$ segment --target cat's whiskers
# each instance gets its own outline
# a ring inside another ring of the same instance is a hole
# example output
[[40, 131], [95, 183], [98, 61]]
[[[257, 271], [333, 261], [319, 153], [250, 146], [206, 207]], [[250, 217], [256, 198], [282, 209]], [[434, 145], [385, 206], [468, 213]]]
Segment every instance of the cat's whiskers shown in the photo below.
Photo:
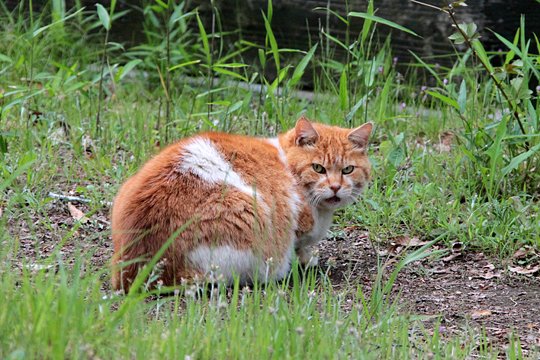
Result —
[[309, 200], [311, 206], [313, 207], [317, 207], [317, 206], [319, 202], [319, 195], [315, 194], [311, 196]]
[[360, 197], [363, 191], [363, 189], [353, 189], [351, 193], [351, 196], [356, 199], [356, 198]]
[[321, 200], [321, 196], [318, 192], [314, 191], [312, 191], [309, 195], [308, 200], [311, 206], [315, 208], [319, 205]]

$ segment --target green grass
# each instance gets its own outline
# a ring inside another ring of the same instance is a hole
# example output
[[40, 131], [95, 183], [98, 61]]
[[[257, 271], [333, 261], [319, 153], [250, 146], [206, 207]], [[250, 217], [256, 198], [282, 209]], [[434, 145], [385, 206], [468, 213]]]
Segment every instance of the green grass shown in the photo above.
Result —
[[[62, 266], [54, 277], [43, 273], [36, 276], [9, 274], [3, 277], [1, 287], [4, 305], [0, 313], [1, 326], [0, 355], [4, 358], [159, 358], [254, 358], [298, 358], [310, 354], [319, 358], [394, 358], [423, 357], [433, 353], [443, 357], [463, 358], [474, 350], [472, 345], [462, 347], [458, 340], [440, 341], [437, 334], [429, 334], [416, 317], [398, 314], [396, 306], [384, 303], [383, 310], [370, 308], [376, 299], [364, 299], [360, 288], [354, 295], [334, 293], [329, 284], [316, 282], [314, 274], [309, 274], [300, 281], [298, 272], [293, 272], [291, 282], [250, 289], [216, 287], [214, 291], [202, 292], [189, 288], [173, 296], [129, 299], [114, 295], [104, 295], [95, 275], [80, 277], [79, 267], [68, 270]], [[128, 303], [128, 310], [118, 317], [121, 308]]]
[[[269, 41], [258, 46], [258, 64], [244, 58], [244, 50], [256, 46], [240, 39], [227, 55], [207, 28], [193, 14], [173, 5], [146, 9], [153, 14], [145, 24], [147, 42], [129, 50], [110, 43], [103, 57], [103, 38], [95, 9], [69, 10], [65, 22], [51, 26], [47, 13], [28, 15], [3, 11], [0, 30], [0, 210], [0, 281], [0, 358], [252, 358], [375, 358], [467, 358], [475, 354], [493, 359], [504, 350], [473, 345], [484, 337], [472, 331], [454, 339], [440, 335], [434, 320], [410, 315], [387, 296], [393, 277], [375, 280], [373, 292], [356, 285], [338, 292], [324, 274], [293, 271], [288, 281], [248, 291], [237, 287], [199, 293], [186, 286], [173, 297], [150, 294], [123, 296], [110, 293], [107, 263], [97, 268], [91, 256], [110, 243], [107, 223], [91, 219], [90, 223], [58, 222], [58, 203], [47, 196], [50, 191], [86, 197], [89, 216], [106, 218], [117, 187], [145, 161], [167, 143], [202, 130], [210, 129], [267, 136], [292, 126], [300, 114], [328, 123], [351, 127], [371, 119], [376, 125], [370, 153], [374, 167], [374, 179], [361, 202], [340, 212], [336, 220], [339, 225], [355, 224], [370, 232], [377, 245], [384, 246], [387, 239], [402, 235], [418, 236], [425, 240], [439, 239], [446, 244], [457, 242], [504, 259], [523, 245], [540, 246], [538, 152], [519, 162], [514, 170], [501, 175], [514, 159], [539, 145], [540, 94], [516, 88], [515, 100], [528, 129], [524, 138], [492, 82], [472, 60], [470, 53], [460, 54], [453, 67], [437, 67], [416, 61], [402, 76], [394, 66], [388, 42], [375, 41], [376, 21], [367, 22], [344, 63], [332, 58], [332, 48], [341, 46], [328, 36], [316, 47], [291, 53], [279, 48], [271, 31], [271, 3], [265, 20]], [[540, 52], [518, 39], [506, 58], [508, 62]], [[274, 94], [248, 90], [229, 81], [243, 78], [281, 91]], [[294, 96], [302, 78], [311, 77], [315, 87], [313, 101]], [[440, 152], [434, 147], [443, 131], [453, 130], [456, 137], [451, 152]], [[99, 132], [96, 126], [101, 65], [105, 66]], [[536, 75], [526, 61], [519, 75], [528, 80]], [[281, 72], [274, 80], [263, 71], [272, 62]], [[519, 359], [520, 345], [514, 342], [505, 355]], [[190, 85], [185, 77], [202, 76], [202, 85]], [[167, 60], [164, 33], [170, 35], [170, 54]], [[377, 21], [371, 4], [364, 18]], [[60, 253], [65, 245], [74, 249], [67, 257]], [[419, 67], [429, 69], [427, 78], [414, 70]], [[517, 86], [507, 73], [506, 87]], [[27, 256], [29, 249], [47, 256]], [[164, 81], [169, 68], [171, 84]]]

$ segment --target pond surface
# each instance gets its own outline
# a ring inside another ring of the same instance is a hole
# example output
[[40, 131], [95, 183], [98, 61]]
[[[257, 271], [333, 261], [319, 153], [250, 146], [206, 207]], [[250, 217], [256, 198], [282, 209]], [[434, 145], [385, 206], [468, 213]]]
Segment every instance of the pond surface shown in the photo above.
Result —
[[[431, 62], [449, 63], [445, 59], [438, 56], [452, 54], [454, 51], [447, 37], [454, 32], [447, 15], [430, 8], [413, 3], [408, 0], [376, 0], [375, 5], [377, 15], [395, 22], [414, 31], [423, 38], [419, 38], [378, 24], [381, 39], [391, 34], [394, 54], [399, 57], [401, 62], [411, 59], [410, 50], [425, 59], [436, 57]], [[328, 25], [333, 36], [345, 39], [346, 26], [334, 16], [327, 17], [327, 12], [323, 8], [329, 7], [343, 16], [350, 11], [365, 12], [367, 7], [368, 0], [348, 0], [348, 8], [345, 1], [317, 0], [274, 0], [272, 25], [279, 47], [284, 48], [307, 49], [319, 39], [320, 29]], [[483, 43], [488, 50], [496, 51], [504, 47], [489, 30], [493, 30], [506, 37], [512, 39], [520, 23], [521, 14], [525, 14], [529, 39], [534, 39], [532, 33], [540, 34], [540, 4], [535, 0], [477, 0], [467, 1], [468, 6], [457, 9], [458, 22], [475, 22], [481, 31]], [[243, 38], [263, 45], [266, 33], [261, 13], [267, 9], [267, 0], [237, 0], [233, 1], [215, 0], [224, 31], [234, 32]], [[142, 11], [143, 5], [149, 1], [136, 1], [118, 0], [116, 11], [130, 9], [130, 13], [115, 22], [112, 31], [112, 40], [132, 44], [142, 43], [146, 40], [142, 32], [143, 15]], [[212, 14], [209, 0], [194, 0], [186, 2], [188, 8], [198, 7], [203, 19], [210, 29]], [[357, 37], [362, 28], [363, 20], [356, 18], [351, 21], [350, 34], [351, 42]], [[81, 4], [91, 11], [97, 2], [106, 6], [110, 5], [110, 0], [95, 1], [79, 0]], [[14, 8], [19, 1], [6, 0], [8, 7]], [[75, 1], [66, 1], [66, 8], [74, 5]], [[440, 1], [426, 0], [426, 2], [440, 5]], [[35, 1], [34, 6], [39, 8], [41, 2]], [[193, 30], [197, 32], [197, 25], [193, 23]], [[531, 49], [536, 49], [533, 42]], [[340, 50], [336, 49], [338, 58]]]

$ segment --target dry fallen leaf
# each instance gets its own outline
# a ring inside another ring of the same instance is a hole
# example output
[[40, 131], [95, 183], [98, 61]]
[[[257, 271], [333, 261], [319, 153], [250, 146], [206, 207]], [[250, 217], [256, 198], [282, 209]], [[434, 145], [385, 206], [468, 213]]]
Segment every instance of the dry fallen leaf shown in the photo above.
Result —
[[430, 243], [426, 241], [422, 241], [417, 237], [410, 238], [409, 236], [405, 235], [391, 239], [390, 245], [389, 245], [387, 250], [382, 252], [386, 254], [391, 253], [389, 254], [395, 255], [399, 254], [405, 249], [409, 247], [418, 247], [423, 246]]
[[424, 241], [420, 241], [419, 237], [415, 237], [411, 238], [407, 236], [401, 236], [392, 241], [400, 245], [412, 247], [417, 247], [422, 246], [427, 244], [429, 242]]
[[458, 253], [456, 253], [450, 254], [450, 255], [443, 258], [441, 260], [445, 262], [448, 262], [462, 255], [459, 251]]
[[434, 145], [435, 149], [442, 153], [445, 152], [450, 152], [451, 150], [452, 145], [454, 137], [453, 133], [449, 131], [444, 131], [440, 136], [440, 138], [439, 143]]
[[443, 268], [436, 267], [438, 268], [434, 268], [431, 272], [433, 274], [447, 274], [452, 272], [452, 269], [448, 267], [441, 267]]
[[70, 203], [68, 203], [68, 209], [72, 217], [76, 220], [82, 222], [80, 223], [84, 223], [88, 221], [88, 219], [89, 218], [85, 217], [84, 213], [72, 204]]
[[498, 278], [501, 277], [501, 272], [497, 270], [496, 270], [494, 265], [490, 263], [489, 263], [478, 270], [474, 269], [470, 272], [475, 275], [475, 277], [486, 279]]
[[392, 243], [388, 248], [387, 250], [382, 250], [381, 253], [396, 255], [400, 253], [404, 248], [404, 246], [395, 244], [396, 243]]
[[501, 276], [502, 275], [498, 272], [488, 272], [480, 277], [488, 280], [494, 278], [500, 278]]
[[509, 270], [512, 272], [520, 274], [528, 275], [533, 274], [539, 271], [540, 269], [540, 265], [535, 265], [537, 266], [529, 266], [525, 267], [515, 266], [516, 267], [509, 266]]
[[476, 310], [471, 313], [471, 315], [472, 319], [476, 319], [489, 316], [493, 314], [492, 313], [491, 311], [486, 309], [487, 310]]
[[512, 257], [515, 259], [518, 259], [523, 258], [529, 253], [522, 248], [521, 248], [514, 253]]
[[534, 254], [534, 251], [532, 247], [528, 246], [524, 246], [516, 251], [513, 255], [512, 258], [517, 259], [521, 259], [525, 258], [529, 255]]

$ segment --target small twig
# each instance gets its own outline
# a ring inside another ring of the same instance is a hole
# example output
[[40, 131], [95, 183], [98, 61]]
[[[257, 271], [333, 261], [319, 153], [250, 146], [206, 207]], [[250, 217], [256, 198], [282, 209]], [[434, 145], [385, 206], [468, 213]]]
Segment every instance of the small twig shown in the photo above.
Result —
[[[166, 99], [166, 104], [170, 104], [170, 99], [169, 88], [166, 82], [160, 69], [159, 65], [156, 65], [161, 84], [164, 90], [165, 95]], [[169, 125], [168, 120], [169, 122], [168, 117], [171, 113], [166, 113], [166, 117], [164, 122], [165, 134], [165, 143], [169, 142], [168, 141], [168, 127]], [[166, 107], [166, 112], [170, 111], [170, 107]], [[168, 73], [168, 68], [167, 71]]]
[[420, 5], [428, 7], [441, 11], [444, 11], [439, 7], [426, 3], [415, 0], [410, 0], [411, 2], [416, 3]]
[[171, 109], [170, 86], [171, 78], [170, 74], [171, 58], [170, 48], [171, 46], [170, 42], [171, 12], [171, 1], [169, 0], [167, 7], [166, 30], [166, 75], [165, 84], [166, 100], [165, 131], [165, 142], [168, 143], [169, 132], [168, 129], [169, 125], [171, 122]]
[[[90, 203], [93, 202], [89, 199], [87, 199], [75, 196], [64, 195], [51, 192], [49, 192], [48, 195], [49, 197], [63, 201], [70, 202], [86, 203]], [[99, 201], [100, 204], [107, 207], [111, 207], [113, 203], [109, 201]]]
[[104, 225], [109, 226], [111, 225], [111, 222], [104, 219], [102, 219], [98, 217], [96, 220], [99, 222], [103, 223]]
[[211, 26], [211, 32], [212, 36], [210, 46], [210, 62], [207, 75], [208, 77], [208, 82], [209, 100], [207, 108], [207, 117], [210, 121], [210, 115], [213, 111], [213, 107], [214, 99], [213, 101], [214, 94], [211, 90], [210, 85], [213, 77], [214, 71], [213, 72], [214, 62], [215, 40], [216, 13], [216, 8], [213, 0], [211, 2], [212, 11]]
[[49, 192], [48, 195], [49, 197], [65, 201], [70, 202], [76, 202], [85, 203], [89, 203], [90, 201], [89, 199], [81, 198], [82, 197], [64, 195], [58, 194], [51, 192]]
[[103, 46], [103, 51], [101, 61], [101, 66], [99, 83], [98, 88], [99, 86], [98, 99], [98, 106], [96, 118], [96, 134], [99, 135], [100, 133], [101, 121], [100, 123], [101, 115], [101, 111], [103, 92], [104, 94], [103, 87], [103, 77], [104, 77], [103, 73], [105, 69], [105, 64], [107, 53], [107, 47], [109, 35], [109, 31], [107, 29], [105, 36], [105, 40]]

